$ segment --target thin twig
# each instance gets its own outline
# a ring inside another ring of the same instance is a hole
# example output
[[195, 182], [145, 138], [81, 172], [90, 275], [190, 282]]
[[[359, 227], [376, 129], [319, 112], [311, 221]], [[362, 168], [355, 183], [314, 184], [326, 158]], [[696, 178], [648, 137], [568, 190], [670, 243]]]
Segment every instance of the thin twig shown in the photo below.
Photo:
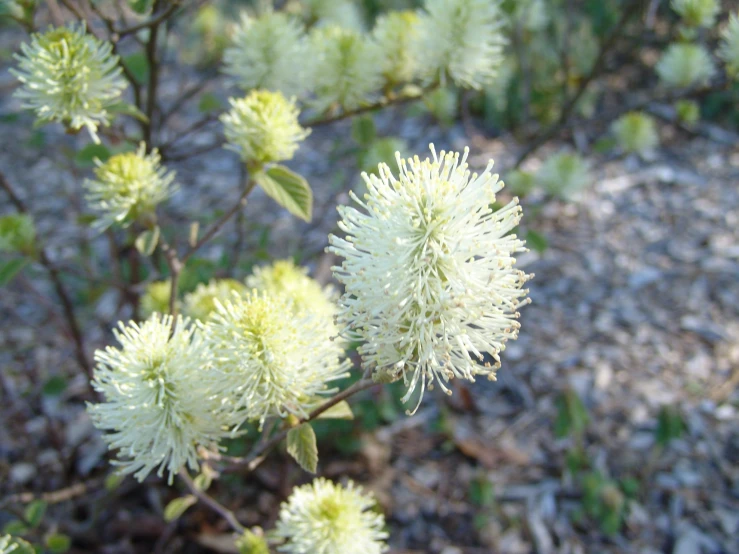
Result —
[[[234, 471], [239, 470], [254, 471], [266, 454], [286, 438], [292, 427], [285, 426], [266, 441], [257, 444], [250, 454], [244, 457], [213, 456], [215, 460], [227, 461], [230, 465], [224, 471]], [[360, 392], [369, 389], [378, 384], [369, 376], [369, 372], [365, 372], [363, 378], [331, 398], [308, 414], [308, 416], [299, 419], [295, 426], [313, 421], [325, 412], [339, 403]]]
[[246, 205], [246, 199], [248, 195], [254, 188], [256, 184], [255, 180], [249, 179], [244, 187], [240, 196], [235, 205], [228, 210], [214, 223], [209, 227], [198, 241], [185, 252], [181, 259], [183, 264], [198, 250], [220, 231], [220, 230], [230, 219], [234, 215]]
[[565, 105], [557, 121], [536, 137], [517, 159], [514, 168], [518, 168], [527, 158], [560, 132], [571, 116], [591, 82], [602, 72], [608, 52], [621, 35], [627, 24], [643, 4], [642, 0], [632, 0], [630, 4], [624, 8], [621, 17], [613, 29], [601, 44], [598, 55], [590, 72], [584, 77], [575, 93]]
[[[157, 54], [157, 45], [160, 26], [163, 21], [157, 21], [150, 26], [150, 31], [148, 39], [146, 43], [146, 56], [148, 65], [149, 73], [146, 104], [146, 115], [148, 120], [145, 124], [143, 129], [144, 139], [148, 151], [152, 149], [152, 138], [154, 127], [154, 118], [156, 106], [156, 100], [159, 72], [159, 62]], [[152, 9], [152, 13], [157, 13], [161, 3], [160, 0], [155, 0]]]
[[178, 473], [190, 491], [197, 499], [205, 504], [226, 520], [234, 531], [240, 534], [244, 533], [245, 528], [238, 520], [233, 512], [221, 504], [216, 500], [203, 491], [199, 490], [196, 486], [186, 470], [184, 468]]
[[[61, 302], [63, 310], [72, 339], [74, 345], [76, 357], [79, 364], [89, 378], [93, 376], [92, 367], [86, 355], [84, 346], [83, 337], [75, 312], [74, 306], [70, 296], [63, 283], [58, 269], [51, 261], [44, 246], [37, 241], [36, 245], [39, 263], [46, 269], [55, 291]], [[24, 203], [16, 193], [12, 186], [3, 173], [0, 171], [0, 185], [6, 192], [17, 211], [24, 214], [30, 213]]]
[[180, 0], [174, 0], [170, 6], [159, 14], [145, 21], [135, 25], [115, 31], [115, 32], [119, 37], [123, 37], [129, 34], [135, 33], [143, 29], [151, 27], [156, 27], [167, 19], [180, 7]]

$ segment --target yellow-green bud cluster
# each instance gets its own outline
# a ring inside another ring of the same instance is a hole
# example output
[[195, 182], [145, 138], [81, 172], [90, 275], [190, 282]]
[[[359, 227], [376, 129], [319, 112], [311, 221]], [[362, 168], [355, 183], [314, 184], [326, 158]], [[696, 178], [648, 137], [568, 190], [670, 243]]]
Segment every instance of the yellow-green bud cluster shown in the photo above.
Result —
[[301, 127], [298, 120], [299, 112], [293, 99], [289, 100], [281, 93], [264, 90], [255, 90], [242, 99], [230, 99], [231, 110], [221, 116], [228, 148], [238, 152], [245, 163], [260, 166], [264, 164], [291, 159], [298, 147], [299, 143], [309, 135], [311, 131]]

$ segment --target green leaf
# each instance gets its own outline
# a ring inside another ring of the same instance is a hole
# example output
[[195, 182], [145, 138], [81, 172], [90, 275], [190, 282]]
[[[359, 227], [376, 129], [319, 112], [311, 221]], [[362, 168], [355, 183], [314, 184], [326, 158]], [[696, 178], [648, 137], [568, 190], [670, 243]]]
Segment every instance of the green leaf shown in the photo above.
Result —
[[588, 415], [584, 405], [575, 391], [571, 389], [567, 389], [556, 401], [557, 411], [554, 430], [556, 437], [561, 438], [571, 434], [580, 435], [584, 432], [588, 421]]
[[54, 554], [62, 554], [68, 551], [71, 546], [71, 539], [66, 535], [55, 533], [47, 537], [45, 543], [47, 548]]
[[265, 537], [257, 534], [247, 528], [241, 536], [236, 539], [235, 545], [238, 549], [239, 554], [270, 554], [270, 552]]
[[108, 107], [107, 110], [112, 113], [126, 115], [130, 116], [142, 122], [147, 123], [149, 120], [147, 116], [136, 106], [127, 102], [120, 101]]
[[119, 473], [113, 472], [108, 475], [105, 480], [104, 485], [105, 490], [110, 492], [115, 490], [118, 488], [125, 478], [125, 475]]
[[287, 451], [305, 471], [316, 474], [318, 455], [315, 432], [309, 424], [303, 424], [290, 430], [287, 436]]
[[123, 57], [122, 62], [124, 65], [130, 72], [139, 84], [147, 84], [149, 77], [149, 70], [148, 61], [143, 52], [136, 52], [134, 53]]
[[0, 251], [15, 252], [26, 254], [32, 254], [36, 235], [35, 226], [32, 218], [26, 214], [19, 213], [0, 216]]
[[214, 470], [213, 470], [207, 465], [202, 465], [202, 472], [196, 476], [193, 480], [194, 485], [197, 490], [202, 491], [206, 491], [210, 487], [215, 476]]
[[144, 256], [151, 256], [156, 248], [160, 237], [160, 230], [159, 226], [156, 226], [151, 230], [144, 231], [139, 234], [135, 240], [136, 249]]
[[23, 522], [19, 520], [15, 519], [5, 524], [3, 528], [2, 534], [19, 535], [26, 533], [28, 530], [28, 526]]
[[42, 394], [45, 396], [58, 396], [62, 394], [66, 389], [68, 385], [67, 380], [63, 376], [59, 375], [54, 375], [47, 380], [44, 384], [42, 388]]
[[359, 146], [367, 147], [376, 139], [376, 129], [373, 117], [367, 113], [365, 115], [355, 118], [352, 122], [351, 136]]
[[335, 419], [352, 420], [354, 419], [354, 415], [350, 406], [347, 401], [343, 400], [330, 408], [318, 416], [318, 419]]
[[679, 410], [675, 407], [666, 405], [661, 408], [658, 417], [658, 424], [655, 432], [656, 436], [656, 441], [659, 446], [663, 447], [673, 440], [681, 437], [685, 429], [685, 424], [682, 416]]
[[311, 220], [313, 199], [312, 192], [308, 183], [304, 178], [281, 165], [277, 165], [265, 171], [257, 171], [254, 175], [255, 180], [268, 196], [274, 200], [281, 206], [285, 208], [292, 214], [308, 222]]
[[151, 4], [151, 0], [130, 0], [129, 3], [131, 7], [136, 13], [140, 14], [144, 14], [150, 10]]
[[81, 167], [91, 167], [95, 165], [94, 160], [98, 159], [102, 162], [106, 161], [110, 158], [111, 154], [110, 150], [105, 145], [90, 143], [75, 154], [74, 162]]
[[208, 113], [222, 110], [224, 106], [222, 102], [215, 94], [209, 92], [205, 92], [200, 98], [198, 105], [198, 110], [203, 113]]
[[33, 528], [38, 527], [42, 520], [48, 505], [44, 500], [35, 500], [26, 506], [24, 513], [24, 517], [27, 523]]
[[5, 262], [0, 263], [0, 286], [4, 286], [11, 282], [14, 277], [27, 265], [31, 262], [26, 258], [15, 258]]
[[546, 238], [541, 234], [533, 230], [529, 230], [526, 235], [526, 243], [534, 250], [539, 253], [543, 253], [548, 247], [548, 242]]
[[168, 503], [164, 510], [164, 517], [165, 521], [170, 522], [180, 517], [186, 510], [197, 502], [197, 498], [193, 495], [188, 495], [183, 497], [177, 498]]

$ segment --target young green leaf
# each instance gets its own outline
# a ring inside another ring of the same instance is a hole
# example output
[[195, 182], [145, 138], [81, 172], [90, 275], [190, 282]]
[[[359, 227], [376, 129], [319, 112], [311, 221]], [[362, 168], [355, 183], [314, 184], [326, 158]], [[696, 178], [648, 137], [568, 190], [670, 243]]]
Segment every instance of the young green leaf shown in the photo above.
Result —
[[156, 226], [151, 230], [144, 231], [136, 237], [135, 244], [136, 248], [143, 256], [151, 256], [156, 248], [160, 235], [160, 228]]
[[164, 517], [165, 521], [170, 522], [180, 517], [186, 510], [197, 502], [197, 498], [193, 495], [187, 495], [175, 499], [168, 503], [164, 510]]
[[29, 525], [33, 528], [39, 527], [45, 513], [48, 504], [42, 500], [35, 500], [28, 504], [24, 512], [24, 518]]
[[354, 419], [354, 415], [350, 406], [347, 401], [341, 401], [318, 416], [318, 419], [337, 419], [352, 420]]
[[287, 451], [305, 471], [315, 474], [318, 460], [318, 453], [315, 433], [310, 424], [303, 424], [290, 430], [287, 436]]
[[313, 198], [311, 189], [308, 183], [303, 177], [280, 165], [276, 165], [265, 171], [257, 171], [253, 177], [266, 194], [294, 215], [308, 222], [312, 219]]

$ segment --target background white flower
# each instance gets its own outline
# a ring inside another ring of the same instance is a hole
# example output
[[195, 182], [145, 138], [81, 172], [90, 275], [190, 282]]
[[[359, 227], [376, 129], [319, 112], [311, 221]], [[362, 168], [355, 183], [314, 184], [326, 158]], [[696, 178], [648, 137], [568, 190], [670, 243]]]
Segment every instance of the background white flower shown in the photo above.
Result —
[[214, 312], [216, 308], [216, 301], [225, 302], [231, 299], [234, 292], [241, 295], [248, 295], [249, 289], [242, 283], [234, 279], [214, 279], [206, 284], [202, 283], [198, 284], [195, 290], [185, 295], [183, 303], [183, 313], [194, 320], [198, 320], [204, 322], [210, 314]]
[[339, 226], [346, 234], [345, 238], [330, 236], [330, 251], [344, 258], [341, 267], [334, 267], [334, 276], [347, 287], [341, 301], [339, 321], [348, 339], [362, 341], [359, 351], [366, 367], [374, 368], [380, 379], [402, 375], [409, 388], [403, 400], [407, 402], [420, 382], [419, 404], [426, 388], [437, 382], [445, 392], [450, 393], [445, 383], [455, 377], [471, 380], [478, 374], [494, 377], [505, 342], [518, 336], [517, 310], [527, 292], [522, 286], [529, 276], [513, 268], [515, 252], [525, 251], [524, 243], [511, 233], [522, 216], [516, 200], [496, 212], [491, 207], [503, 184], [491, 173], [492, 163], [479, 175], [470, 173], [466, 165], [467, 150], [460, 160], [459, 154], [442, 152], [438, 157], [431, 145], [432, 159], [398, 159], [399, 175], [397, 179], [386, 164], [379, 164], [379, 176], [363, 175], [369, 191], [362, 200], [351, 194], [361, 211], [352, 207], [340, 207], [341, 220]]
[[294, 101], [286, 99], [282, 93], [263, 90], [255, 90], [242, 99], [229, 99], [232, 109], [219, 118], [224, 125], [224, 132], [228, 143], [226, 147], [239, 153], [244, 162], [261, 164], [287, 160], [292, 158], [301, 141], [309, 135], [311, 131], [301, 127], [298, 120], [299, 112]]
[[714, 23], [720, 9], [719, 0], [672, 0], [671, 6], [681, 17], [686, 25], [693, 27], [711, 27]]
[[16, 54], [18, 70], [10, 69], [23, 86], [14, 94], [23, 101], [23, 106], [34, 111], [40, 123], [59, 122], [74, 131], [86, 127], [95, 142], [99, 143], [97, 131], [99, 125], [107, 125], [111, 115], [107, 109], [118, 101], [127, 84], [121, 76], [122, 69], [118, 65], [118, 56], [112, 55], [112, 44], [98, 40], [85, 32], [85, 26], [55, 27], [44, 33], [37, 33], [31, 36], [31, 42], [21, 44], [21, 54]]
[[168, 170], [160, 164], [161, 157], [156, 150], [146, 155], [144, 142], [137, 151], [114, 155], [105, 162], [96, 161], [97, 167], [94, 171], [96, 179], [85, 179], [86, 198], [92, 209], [98, 212], [99, 218], [96, 223], [98, 227], [106, 228], [114, 224], [127, 226], [141, 218], [153, 214], [157, 205], [170, 197], [178, 189], [174, 184], [175, 172]]
[[721, 35], [722, 39], [718, 52], [719, 57], [726, 63], [728, 74], [735, 78], [739, 78], [739, 12], [732, 14], [727, 27], [723, 30]]
[[448, 77], [461, 87], [478, 89], [493, 80], [503, 59], [502, 52], [505, 40], [501, 32], [502, 16], [497, 0], [427, 0], [425, 6], [426, 12], [421, 17], [419, 24], [419, 35], [416, 44], [416, 54], [421, 74], [428, 83]]
[[655, 120], [650, 116], [641, 112], [630, 112], [620, 117], [612, 126], [612, 129], [620, 148], [625, 152], [630, 152], [643, 154], [652, 150], [659, 145], [659, 136]]
[[279, 519], [276, 525], [275, 536], [287, 541], [277, 550], [291, 554], [379, 554], [388, 550], [385, 540], [388, 535], [383, 529], [385, 521], [383, 515], [374, 511], [375, 502], [374, 498], [350, 481], [344, 487], [322, 478], [318, 478], [310, 484], [295, 488], [287, 501], [282, 504]]
[[715, 66], [708, 51], [701, 45], [686, 43], [674, 43], [669, 45], [656, 66], [657, 72], [660, 78], [666, 85], [676, 87], [686, 87], [705, 84], [715, 74]]
[[121, 466], [124, 473], [133, 473], [140, 482], [155, 468], [160, 477], [166, 470], [170, 480], [185, 465], [195, 471], [198, 467], [197, 446], [216, 449], [218, 441], [229, 433], [220, 418], [221, 402], [210, 393], [210, 385], [215, 374], [207, 368], [208, 354], [202, 341], [186, 319], [178, 318], [173, 330], [173, 317], [154, 314], [142, 324], [121, 322], [114, 332], [121, 348], [108, 347], [95, 353], [96, 367], [92, 386], [103, 395], [104, 402], [87, 406], [96, 427], [106, 433], [102, 436], [111, 449], [119, 449], [115, 465]]
[[309, 55], [313, 60], [313, 74], [311, 79], [315, 96], [314, 104], [317, 109], [324, 110], [335, 105], [348, 109], [356, 108], [381, 88], [383, 61], [379, 47], [368, 37], [357, 31], [335, 27], [316, 28], [310, 35], [311, 46]]
[[243, 90], [262, 89], [281, 92], [287, 96], [298, 95], [310, 88], [306, 80], [310, 73], [307, 69], [310, 59], [304, 55], [306, 46], [302, 24], [294, 18], [282, 13], [269, 12], [255, 18], [243, 13], [241, 21], [234, 34], [233, 43], [224, 53], [224, 72], [234, 78]]
[[412, 81], [416, 75], [418, 66], [413, 45], [418, 33], [418, 13], [410, 11], [391, 11], [379, 16], [373, 30], [373, 37], [382, 52], [383, 68], [383, 74], [387, 82], [391, 84], [398, 84]]
[[560, 152], [549, 157], [538, 170], [535, 178], [537, 185], [553, 196], [568, 200], [575, 200], [585, 188], [592, 184], [592, 177], [590, 173], [590, 164], [576, 153], [566, 152]]
[[218, 393], [229, 407], [232, 424], [236, 427], [247, 420], [259, 420], [261, 424], [269, 416], [286, 417], [289, 413], [303, 418], [311, 408], [316, 396], [335, 392], [329, 385], [332, 381], [347, 376], [348, 362], [339, 360], [343, 353], [340, 344], [330, 339], [321, 325], [321, 320], [304, 313], [295, 314], [288, 298], [283, 295], [273, 295], [253, 291], [244, 297], [234, 293], [230, 301], [219, 303], [204, 325], [204, 335], [213, 355], [214, 367], [219, 373]]

